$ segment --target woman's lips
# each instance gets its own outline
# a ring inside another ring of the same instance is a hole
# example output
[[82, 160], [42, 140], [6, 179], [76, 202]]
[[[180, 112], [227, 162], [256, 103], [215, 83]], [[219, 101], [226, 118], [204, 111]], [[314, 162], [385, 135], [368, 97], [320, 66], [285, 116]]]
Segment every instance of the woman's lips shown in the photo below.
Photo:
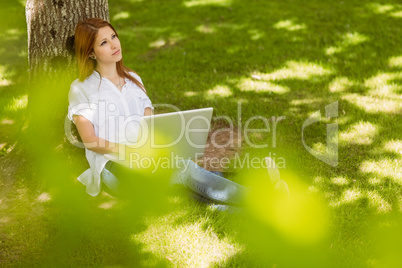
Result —
[[118, 50], [114, 53], [111, 55], [118, 55], [120, 53], [120, 49]]

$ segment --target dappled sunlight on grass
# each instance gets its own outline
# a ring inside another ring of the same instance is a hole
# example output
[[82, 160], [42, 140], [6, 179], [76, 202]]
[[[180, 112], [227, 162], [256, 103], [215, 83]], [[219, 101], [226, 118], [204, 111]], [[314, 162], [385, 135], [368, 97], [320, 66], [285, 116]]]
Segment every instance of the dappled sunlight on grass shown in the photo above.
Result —
[[357, 32], [350, 32], [343, 34], [340, 38], [340, 40], [336, 42], [336, 46], [331, 46], [326, 48], [325, 50], [325, 54], [329, 56], [334, 54], [338, 54], [339, 53], [344, 52], [344, 50], [351, 46], [355, 46], [361, 44], [361, 43], [369, 41], [369, 38], [366, 36]]
[[231, 23], [223, 22], [218, 25], [217, 24], [217, 28], [224, 29], [222, 30], [227, 30], [238, 31], [247, 28], [247, 26], [246, 24], [236, 23]]
[[102, 209], [111, 209], [115, 207], [118, 203], [118, 201], [116, 200], [112, 200], [105, 202], [99, 205], [98, 207]]
[[303, 99], [294, 99], [291, 101], [290, 102], [291, 105], [299, 106], [302, 105], [306, 105], [319, 103], [323, 101], [325, 99], [321, 98], [307, 98]]
[[382, 213], [390, 212], [392, 209], [391, 205], [385, 200], [382, 198], [380, 194], [379, 195], [377, 191], [367, 191], [367, 193], [366, 194], [370, 203], [370, 205], [376, 207], [377, 211], [377, 212]]
[[341, 132], [339, 135], [339, 140], [344, 143], [349, 144], [354, 144], [367, 145], [372, 143], [374, 138], [378, 135], [379, 130], [378, 126], [369, 122], [368, 122], [361, 121], [351, 126], [345, 131]]
[[0, 86], [8, 86], [12, 84], [12, 82], [6, 78], [6, 73], [5, 66], [1, 65], [0, 66]]
[[402, 140], [390, 140], [392, 141], [388, 141], [384, 144], [383, 149], [385, 151], [398, 154], [402, 157]]
[[265, 37], [265, 32], [262, 31], [257, 29], [250, 29], [249, 31], [248, 29], [249, 36], [250, 34], [250, 39], [254, 41], [258, 40], [264, 37]]
[[390, 4], [371, 3], [365, 5], [374, 12], [378, 14], [383, 14], [388, 12], [392, 10], [394, 10], [394, 5]]
[[390, 67], [395, 67], [402, 68], [402, 56], [394, 56], [396, 57], [391, 57], [388, 62], [390, 63], [388, 63]]
[[128, 12], [124, 11], [119, 13], [118, 13], [113, 16], [113, 20], [118, 21], [118, 20], [127, 19], [131, 16], [130, 15]]
[[168, 39], [169, 39], [169, 44], [172, 45], [173, 45], [183, 40], [187, 37], [186, 35], [180, 32], [174, 32], [170, 33], [170, 35]]
[[44, 192], [40, 194], [37, 199], [38, 202], [43, 203], [49, 202], [52, 198], [50, 194], [46, 192]]
[[347, 33], [345, 33], [341, 38], [342, 40], [342, 44], [344, 47], [349, 46], [357, 45], [368, 41], [369, 39], [368, 37], [364, 35], [357, 32], [352, 32], [354, 33], [349, 32]]
[[334, 92], [332, 93], [339, 92], [344, 92], [346, 91], [356, 83], [348, 79], [350, 78], [344, 77], [337, 77], [331, 81], [328, 87], [329, 87], [330, 92]]
[[314, 77], [326, 76], [332, 73], [331, 71], [319, 65], [314, 63], [304, 62], [289, 61], [284, 65], [287, 66], [271, 73], [259, 73], [257, 72], [253, 74], [260, 76], [263, 80], [270, 81], [289, 79], [293, 79], [308, 80]]
[[347, 189], [343, 191], [340, 198], [336, 201], [331, 201], [329, 205], [334, 207], [339, 206], [343, 204], [350, 203], [352, 203], [364, 197], [364, 194], [358, 189], [354, 188], [352, 189]]
[[390, 97], [394, 96], [397, 97], [402, 91], [402, 86], [396, 82], [393, 81], [398, 80], [402, 80], [402, 72], [399, 72], [395, 73], [380, 73], [370, 78], [365, 81], [365, 86], [370, 89], [368, 93], [371, 95], [376, 96], [385, 96]]
[[188, 97], [192, 97], [197, 95], [200, 93], [192, 91], [186, 91], [188, 92], [184, 92], [184, 96]]
[[[367, 198], [369, 207], [374, 207], [378, 213], [384, 213], [391, 212], [392, 208], [389, 202], [388, 202], [375, 190], [369, 190], [357, 188], [350, 188], [342, 191], [339, 198], [331, 198], [329, 205], [333, 207], [337, 207], [348, 204], [352, 204], [364, 199]], [[347, 184], [340, 184], [337, 186], [344, 186]]]
[[26, 33], [20, 29], [14, 28], [12, 29], [8, 29], [4, 34], [0, 34], [0, 35], [4, 41], [5, 40], [9, 41], [18, 40], [23, 35]]
[[28, 103], [28, 95], [24, 95], [18, 98], [13, 98], [12, 103], [6, 106], [5, 110], [12, 111], [16, 111], [21, 110], [26, 108]]
[[258, 92], [271, 92], [277, 94], [283, 94], [290, 91], [288, 87], [277, 85], [273, 83], [266, 81], [256, 81], [252, 79], [248, 78], [241, 78], [238, 82], [237, 86], [240, 90], [245, 92], [249, 91]]
[[209, 99], [213, 99], [217, 97], [220, 98], [225, 97], [229, 97], [233, 95], [232, 91], [231, 90], [228, 86], [221, 85], [217, 85], [212, 89], [208, 90], [205, 94], [205, 98]]
[[184, 1], [184, 5], [187, 7], [193, 7], [209, 5], [218, 6], [229, 6], [232, 4], [232, 0], [187, 0], [189, 1]]
[[343, 48], [341, 47], [336, 47], [332, 46], [325, 49], [325, 54], [329, 56], [334, 54], [339, 53], [343, 51]]
[[166, 259], [173, 263], [175, 267], [210, 267], [214, 265], [222, 266], [229, 258], [243, 250], [242, 246], [233, 242], [227, 237], [219, 238], [212, 228], [204, 228], [209, 225], [209, 218], [201, 215], [195, 222], [185, 222], [174, 224], [180, 218], [186, 217], [186, 211], [174, 211], [164, 216], [158, 217], [153, 217], [148, 219], [148, 228], [143, 232], [132, 236], [133, 241], [144, 243], [143, 251], [151, 253], [162, 259]]
[[379, 160], [367, 160], [362, 162], [360, 166], [360, 170], [362, 173], [369, 174], [377, 175], [383, 178], [389, 178], [397, 184], [402, 185], [402, 161], [399, 159], [383, 159]]
[[165, 45], [166, 43], [166, 41], [162, 38], [160, 38], [154, 41], [149, 44], [149, 47], [154, 48], [159, 48]]
[[214, 33], [216, 32], [216, 28], [212, 26], [203, 24], [200, 25], [196, 27], [196, 31], [200, 32], [201, 33], [206, 33], [211, 34], [209, 33]]
[[396, 18], [400, 18], [398, 19], [402, 18], [402, 11], [396, 11], [398, 12], [394, 12], [389, 14], [390, 16]]
[[368, 179], [368, 183], [374, 186], [382, 184], [383, 181], [379, 178], [377, 177], [372, 177]]
[[377, 14], [380, 14], [387, 15], [393, 18], [402, 18], [402, 5], [398, 4], [392, 5], [394, 4], [385, 4], [375, 3], [371, 3], [366, 5], [371, 11]]
[[1, 122], [0, 124], [3, 125], [13, 125], [15, 123], [14, 120], [6, 118], [4, 118]]
[[347, 94], [341, 97], [345, 100], [355, 105], [361, 109], [368, 113], [383, 113], [396, 114], [402, 112], [402, 99], [398, 100], [393, 98], [382, 98], [367, 96], [362, 95], [354, 93], [355, 94]]
[[295, 31], [304, 30], [307, 28], [305, 24], [298, 24], [294, 22], [294, 19], [291, 19], [287, 20], [282, 20], [273, 25], [274, 28], [279, 29], [283, 29], [289, 31]]
[[341, 177], [335, 177], [337, 178], [332, 178], [331, 181], [332, 184], [340, 186], [344, 186], [349, 184], [350, 183], [349, 180], [345, 179], [347, 178]]

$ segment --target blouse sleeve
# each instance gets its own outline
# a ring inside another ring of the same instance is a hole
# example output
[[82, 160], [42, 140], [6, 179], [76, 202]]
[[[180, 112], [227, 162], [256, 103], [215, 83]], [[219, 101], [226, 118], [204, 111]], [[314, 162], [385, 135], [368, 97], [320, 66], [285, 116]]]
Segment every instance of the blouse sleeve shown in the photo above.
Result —
[[70, 88], [68, 99], [69, 99], [68, 116], [68, 117], [73, 123], [73, 115], [79, 115], [83, 116], [93, 124], [94, 124], [95, 114], [96, 108], [96, 104], [92, 103], [91, 104], [81, 88], [77, 84], [73, 82], [73, 83]]

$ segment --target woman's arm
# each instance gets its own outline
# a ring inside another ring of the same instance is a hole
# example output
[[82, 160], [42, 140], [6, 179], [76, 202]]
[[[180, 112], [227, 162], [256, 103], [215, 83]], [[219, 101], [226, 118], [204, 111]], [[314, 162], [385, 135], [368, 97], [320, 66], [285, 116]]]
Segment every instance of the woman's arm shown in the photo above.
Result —
[[150, 107], [146, 107], [144, 110], [144, 116], [152, 115], [153, 113], [152, 114], [152, 109]]
[[95, 152], [101, 154], [114, 153], [118, 153], [119, 149], [119, 144], [110, 142], [96, 136], [93, 124], [87, 119], [83, 116], [77, 115], [73, 115], [73, 119], [84, 145], [87, 149]]

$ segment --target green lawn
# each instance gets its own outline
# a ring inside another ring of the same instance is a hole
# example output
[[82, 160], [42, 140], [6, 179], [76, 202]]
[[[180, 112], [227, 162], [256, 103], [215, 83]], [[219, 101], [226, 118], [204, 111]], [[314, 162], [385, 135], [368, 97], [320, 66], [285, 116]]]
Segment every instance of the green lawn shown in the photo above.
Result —
[[[264, 189], [265, 170], [240, 167], [234, 158], [230, 164], [231, 170], [240, 174], [235, 179], [256, 189], [247, 201], [246, 210], [241, 214], [220, 213], [208, 206], [198, 204], [175, 192], [170, 192], [167, 199], [120, 201], [104, 193], [95, 198], [86, 195], [84, 189], [75, 179], [87, 166], [81, 149], [73, 147], [63, 136], [63, 119], [67, 110], [66, 101], [68, 88], [53, 89], [66, 96], [63, 102], [56, 102], [59, 122], [49, 123], [54, 139], [45, 144], [46, 130], [41, 137], [28, 137], [27, 97], [30, 92], [27, 83], [27, 41], [23, 1], [7, 1], [0, 10], [0, 143], [0, 266], [47, 267], [133, 267], [137, 266], [200, 267], [401, 267], [402, 233], [402, 43], [402, 6], [399, 1], [333, 1], [191, 0], [185, 1], [167, 0], [110, 0], [110, 20], [119, 33], [123, 48], [125, 64], [140, 75], [154, 104], [172, 104], [183, 110], [210, 106], [214, 107], [214, 116], [228, 116], [241, 131], [250, 122], [249, 129], [267, 127], [262, 119], [267, 118], [271, 131], [244, 133], [239, 158], [259, 158], [270, 155], [282, 162], [281, 175], [289, 183], [291, 198], [289, 204], [279, 204]], [[326, 152], [327, 124], [338, 124], [338, 162], [336, 166], [328, 165], [310, 154], [303, 144], [302, 131], [304, 122], [316, 111], [320, 111], [323, 119], [306, 127], [303, 134], [305, 144], [319, 152]], [[325, 106], [338, 103], [338, 117], [325, 118]], [[32, 153], [29, 149], [43, 146], [53, 154]], [[272, 117], [285, 117], [277, 123], [274, 136]], [[249, 121], [255, 115], [261, 119]], [[251, 144], [268, 146], [257, 148]]]

